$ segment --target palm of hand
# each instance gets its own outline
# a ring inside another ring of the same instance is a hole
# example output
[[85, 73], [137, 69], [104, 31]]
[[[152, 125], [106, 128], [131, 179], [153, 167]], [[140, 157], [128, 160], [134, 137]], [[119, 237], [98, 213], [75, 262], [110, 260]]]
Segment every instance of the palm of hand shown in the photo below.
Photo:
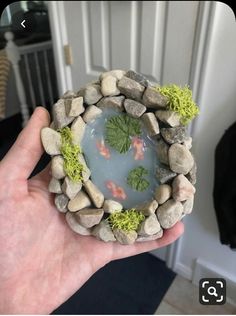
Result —
[[93, 237], [76, 235], [67, 225], [63, 215], [56, 211], [53, 202], [53, 195], [49, 193], [47, 189], [49, 178], [49, 172], [48, 168], [29, 180], [27, 178], [43, 152], [39, 137], [41, 128], [48, 125], [47, 112], [42, 108], [38, 108], [12, 148], [0, 164], [0, 182], [1, 186], [0, 197], [0, 250], [1, 254], [0, 265], [1, 269], [0, 282], [0, 311], [4, 313], [49, 313], [61, 304], [88, 280], [91, 275], [104, 265], [112, 260], [133, 255], [167, 245], [180, 236], [183, 230], [183, 226], [181, 222], [166, 232], [161, 240], [125, 246], [114, 243], [105, 243], [97, 240]]

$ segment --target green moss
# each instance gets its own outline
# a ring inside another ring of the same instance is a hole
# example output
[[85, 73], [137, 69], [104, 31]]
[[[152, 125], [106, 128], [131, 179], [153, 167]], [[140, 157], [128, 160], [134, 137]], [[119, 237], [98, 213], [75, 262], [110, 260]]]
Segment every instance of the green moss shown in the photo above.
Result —
[[62, 140], [61, 153], [64, 159], [64, 168], [65, 172], [70, 179], [75, 182], [79, 182], [83, 180], [82, 173], [83, 169], [84, 169], [83, 165], [79, 162], [78, 155], [81, 151], [80, 147], [78, 145], [74, 145], [72, 141], [73, 140], [71, 131], [69, 127], [65, 127], [59, 130]]
[[193, 102], [192, 96], [192, 92], [188, 86], [181, 87], [174, 84], [170, 84], [172, 85], [168, 85], [160, 87], [156, 87], [156, 88], [160, 93], [168, 98], [168, 106], [169, 110], [176, 112], [180, 115], [181, 119], [181, 123], [184, 125], [188, 124], [199, 112], [199, 109], [194, 101]]
[[128, 232], [134, 230], [136, 231], [141, 222], [145, 219], [145, 217], [141, 212], [134, 209], [128, 209], [128, 210], [116, 212], [112, 213], [108, 218], [108, 221], [112, 229], [117, 228]]

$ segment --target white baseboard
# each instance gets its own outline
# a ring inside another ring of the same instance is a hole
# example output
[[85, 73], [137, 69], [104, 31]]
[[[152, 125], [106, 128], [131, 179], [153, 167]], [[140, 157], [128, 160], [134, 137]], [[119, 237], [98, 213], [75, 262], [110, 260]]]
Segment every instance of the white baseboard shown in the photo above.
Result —
[[192, 270], [188, 266], [181, 264], [183, 263], [177, 262], [174, 267], [174, 272], [175, 272], [179, 275], [189, 280], [192, 280]]

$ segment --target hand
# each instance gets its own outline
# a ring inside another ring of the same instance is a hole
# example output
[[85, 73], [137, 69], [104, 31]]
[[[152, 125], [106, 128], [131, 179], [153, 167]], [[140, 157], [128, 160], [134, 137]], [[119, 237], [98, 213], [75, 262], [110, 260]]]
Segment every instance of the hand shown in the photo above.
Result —
[[67, 226], [64, 216], [55, 209], [53, 202], [53, 195], [48, 192], [49, 174], [49, 166], [30, 180], [27, 179], [43, 153], [40, 137], [40, 129], [49, 125], [49, 114], [43, 107], [37, 107], [27, 125], [18, 137], [15, 143], [0, 163], [0, 263], [0, 314], [32, 314], [39, 313], [43, 314], [50, 313], [65, 301], [75, 292], [99, 269], [110, 261], [148, 251], [165, 246], [175, 241], [183, 233], [183, 225], [180, 221], [172, 228], [165, 231], [163, 237], [159, 240], [126, 246], [114, 243], [105, 243], [89, 236], [81, 236], [75, 233]]

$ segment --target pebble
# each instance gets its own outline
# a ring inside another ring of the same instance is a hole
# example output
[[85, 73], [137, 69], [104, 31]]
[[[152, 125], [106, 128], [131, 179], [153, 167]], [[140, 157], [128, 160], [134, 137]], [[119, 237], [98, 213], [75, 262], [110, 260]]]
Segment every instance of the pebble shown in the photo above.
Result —
[[131, 116], [135, 118], [137, 118], [141, 117], [146, 110], [146, 107], [142, 104], [138, 102], [131, 99], [125, 99], [124, 104], [125, 109], [127, 113]]
[[189, 181], [194, 185], [196, 184], [196, 180], [197, 166], [195, 161], [192, 168], [186, 176]]
[[161, 128], [161, 134], [165, 141], [170, 144], [179, 143], [180, 143], [184, 142], [187, 136], [186, 135], [186, 128], [181, 126], [179, 127], [165, 128]]
[[104, 196], [103, 194], [94, 183], [90, 180], [84, 182], [84, 187], [89, 196], [94, 204], [97, 208], [101, 208], [104, 202]]
[[192, 168], [194, 164], [194, 160], [192, 155], [190, 151], [183, 145], [177, 143], [172, 145], [171, 145], [168, 152], [169, 161], [170, 169], [174, 172], [186, 175]]
[[159, 167], [159, 166], [157, 167], [156, 176], [157, 178], [161, 184], [163, 184], [170, 181], [171, 180], [177, 175], [174, 171], [173, 173], [169, 168]]
[[161, 139], [160, 138], [157, 142], [157, 154], [158, 160], [162, 163], [166, 165], [169, 165], [169, 156], [168, 158], [169, 145], [168, 145]]
[[179, 174], [174, 180], [172, 184], [172, 194], [173, 198], [177, 201], [184, 201], [192, 197], [193, 194], [195, 194], [195, 190], [196, 191], [194, 187], [189, 181], [183, 174]]
[[71, 126], [72, 140], [73, 144], [77, 145], [81, 145], [80, 144], [83, 138], [86, 126], [86, 124], [82, 118], [81, 116], [78, 116], [73, 122]]
[[63, 193], [67, 195], [69, 199], [74, 199], [78, 192], [81, 190], [82, 186], [82, 182], [73, 182], [70, 178], [66, 176], [62, 185], [62, 189]]
[[174, 226], [180, 219], [182, 215], [183, 210], [183, 206], [180, 202], [173, 200], [175, 199], [170, 199], [159, 207], [157, 210], [157, 216], [161, 226], [165, 229], [168, 229]]
[[88, 84], [88, 85], [78, 91], [77, 96], [82, 96], [84, 100], [84, 104], [85, 103], [88, 105], [92, 105], [97, 103], [103, 96], [101, 93], [100, 85], [96, 84]]
[[160, 228], [160, 231], [157, 233], [153, 235], [147, 236], [138, 236], [138, 239], [137, 237], [136, 242], [142, 242], [151, 241], [161, 238], [163, 235], [163, 230], [164, 229]]
[[112, 97], [105, 97], [103, 98], [97, 103], [97, 107], [107, 109], [113, 109], [117, 110], [121, 112], [124, 110], [123, 104], [125, 97], [123, 96], [114, 96]]
[[143, 95], [143, 102], [146, 107], [151, 108], [157, 109], [160, 108], [165, 108], [167, 104], [168, 99], [164, 96], [159, 93], [160, 92], [151, 87], [147, 87]]
[[50, 128], [54, 130], [56, 130], [55, 124], [54, 121], [52, 121], [49, 126], [49, 128]]
[[91, 106], [87, 107], [85, 113], [83, 115], [83, 120], [87, 123], [88, 123], [94, 120], [100, 115], [102, 114], [102, 110], [96, 106], [94, 105], [89, 105]]
[[167, 124], [172, 127], [178, 127], [180, 124], [180, 117], [178, 113], [171, 111], [165, 111], [159, 110], [155, 112], [156, 117], [161, 121]]
[[124, 245], [129, 245], [134, 243], [138, 236], [136, 231], [131, 231], [127, 232], [119, 229], [114, 229], [113, 231], [114, 235], [118, 242]]
[[105, 242], [114, 241], [116, 241], [116, 239], [111, 229], [109, 224], [104, 220], [101, 221], [101, 222], [92, 229], [92, 235], [101, 240]]
[[157, 200], [158, 204], [162, 204], [164, 203], [170, 198], [172, 193], [172, 189], [170, 185], [166, 184], [162, 184], [156, 188], [155, 193], [154, 195], [156, 200]]
[[123, 208], [122, 204], [119, 203], [119, 202], [112, 200], [105, 200], [103, 205], [103, 209], [105, 213], [110, 213], [110, 214], [115, 212], [117, 211], [121, 211]]
[[152, 235], [157, 234], [160, 230], [161, 229], [160, 224], [157, 219], [157, 217], [155, 214], [151, 214], [153, 215], [148, 216], [140, 225], [138, 232], [138, 235], [143, 236], [148, 236]]
[[117, 79], [114, 77], [110, 75], [108, 75], [104, 77], [101, 82], [101, 91], [104, 97], [105, 96], [115, 96], [120, 94], [120, 92], [118, 88], [117, 87]]
[[133, 100], [141, 101], [144, 89], [146, 88], [144, 87], [137, 82], [129, 78], [124, 76], [118, 83], [118, 87], [121, 93], [127, 97], [125, 98], [135, 99]]
[[82, 209], [90, 206], [91, 204], [91, 202], [88, 196], [85, 192], [81, 191], [80, 191], [74, 198], [69, 201], [68, 206], [69, 211], [74, 212], [78, 211]]
[[192, 212], [194, 203], [194, 195], [191, 195], [193, 196], [188, 199], [182, 202], [183, 208], [183, 213], [184, 215], [189, 214]]
[[56, 155], [60, 154], [61, 142], [61, 134], [52, 129], [48, 127], [45, 127], [41, 129], [41, 140], [44, 148], [48, 155]]
[[56, 194], [55, 199], [54, 197], [54, 202], [56, 207], [60, 212], [65, 213], [68, 211], [67, 207], [69, 200], [67, 196], [63, 194]]
[[76, 97], [76, 94], [71, 90], [66, 91], [63, 95], [62, 98], [63, 99], [71, 99]]
[[55, 177], [52, 177], [49, 183], [48, 188], [49, 192], [53, 193], [57, 193], [58, 194], [62, 193], [61, 185], [59, 180], [54, 178]]
[[66, 175], [63, 165], [64, 165], [64, 160], [62, 156], [60, 155], [56, 155], [58, 156], [54, 156], [51, 160], [51, 168], [52, 176], [57, 179], [63, 179]]
[[125, 75], [125, 71], [123, 70], [113, 70], [105, 72], [100, 75], [99, 80], [102, 81], [105, 77], [109, 76], [113, 76], [114, 77], [118, 80], [119, 80]]
[[160, 133], [159, 126], [158, 122], [154, 114], [152, 113], [146, 113], [142, 115], [142, 120], [147, 130], [149, 136], [154, 136]]
[[88, 180], [91, 174], [91, 172], [87, 165], [85, 160], [83, 154], [78, 154], [78, 160], [83, 166], [83, 170], [82, 172], [83, 182], [89, 181]]
[[134, 80], [140, 84], [145, 87], [148, 87], [149, 86], [149, 82], [145, 76], [132, 70], [130, 70], [124, 75], [127, 77], [133, 80]]
[[85, 109], [83, 105], [83, 97], [75, 97], [77, 98], [70, 99], [66, 99], [65, 102], [66, 114], [70, 117], [76, 117], [83, 113]]
[[189, 151], [192, 147], [192, 137], [186, 137], [186, 138], [182, 144], [187, 147], [188, 150], [189, 148]]
[[140, 211], [146, 216], [148, 216], [154, 214], [158, 206], [158, 202], [154, 199], [154, 200], [146, 202], [145, 202], [141, 204], [136, 207], [135, 208], [135, 209]]
[[91, 229], [86, 228], [79, 224], [76, 217], [75, 213], [73, 213], [67, 212], [65, 218], [66, 216], [66, 221], [71, 229], [76, 233], [80, 234], [81, 235], [88, 236], [86, 235], [91, 235]]
[[74, 117], [70, 117], [66, 115], [65, 103], [65, 99], [59, 99], [55, 105], [54, 103], [52, 110], [53, 120], [55, 124], [56, 129], [60, 129], [68, 125], [73, 121]]
[[103, 209], [95, 209], [85, 208], [75, 213], [78, 221], [82, 226], [86, 228], [90, 228], [96, 225], [100, 222], [102, 218], [104, 213]]

